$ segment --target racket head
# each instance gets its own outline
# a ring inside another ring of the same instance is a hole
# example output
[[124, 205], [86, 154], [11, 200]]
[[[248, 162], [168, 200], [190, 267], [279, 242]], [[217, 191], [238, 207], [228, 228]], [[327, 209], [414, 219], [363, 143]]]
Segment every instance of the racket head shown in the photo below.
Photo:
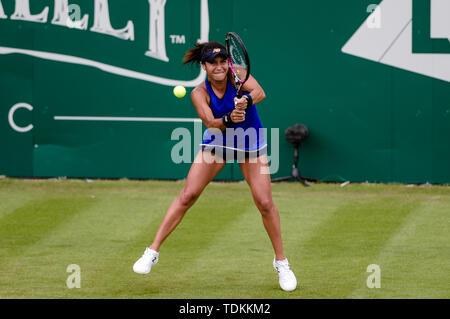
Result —
[[231, 72], [232, 72], [236, 87], [239, 95], [241, 94], [241, 90], [244, 83], [246, 82], [250, 75], [250, 62], [247, 50], [241, 38], [234, 32], [229, 32], [227, 35], [225, 40], [229, 63]]

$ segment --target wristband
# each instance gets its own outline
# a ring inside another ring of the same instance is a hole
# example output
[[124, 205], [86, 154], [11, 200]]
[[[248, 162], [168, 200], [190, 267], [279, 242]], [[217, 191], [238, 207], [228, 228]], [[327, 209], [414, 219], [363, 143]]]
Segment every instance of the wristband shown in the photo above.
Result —
[[230, 112], [223, 115], [222, 120], [222, 121], [224, 125], [224, 126], [228, 128], [229, 127], [233, 124], [235, 123], [231, 120], [231, 112]]

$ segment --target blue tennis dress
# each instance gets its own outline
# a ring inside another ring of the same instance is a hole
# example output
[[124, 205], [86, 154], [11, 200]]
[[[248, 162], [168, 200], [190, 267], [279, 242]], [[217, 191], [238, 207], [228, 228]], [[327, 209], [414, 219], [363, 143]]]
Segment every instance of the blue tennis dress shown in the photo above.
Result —
[[[210, 150], [220, 148], [224, 150], [240, 151], [248, 153], [259, 152], [266, 149], [267, 145], [264, 135], [262, 124], [257, 111], [256, 104], [246, 108], [245, 121], [233, 124], [223, 132], [218, 129], [206, 129], [203, 136], [202, 149]], [[226, 92], [221, 100], [216, 96], [207, 78], [205, 84], [210, 97], [210, 107], [215, 118], [221, 118], [227, 113], [232, 111], [235, 107], [234, 99], [238, 93], [228, 77]], [[244, 95], [249, 93], [243, 92]]]

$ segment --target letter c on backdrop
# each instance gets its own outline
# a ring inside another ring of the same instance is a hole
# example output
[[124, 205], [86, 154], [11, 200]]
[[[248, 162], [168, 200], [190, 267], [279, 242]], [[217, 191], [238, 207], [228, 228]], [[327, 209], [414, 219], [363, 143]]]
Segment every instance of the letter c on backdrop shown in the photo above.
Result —
[[26, 103], [16, 103], [10, 110], [8, 116], [9, 123], [12, 128], [16, 131], [22, 133], [28, 132], [29, 131], [33, 129], [33, 125], [31, 124], [25, 127], [20, 127], [15, 124], [14, 119], [14, 114], [17, 109], [21, 108], [25, 108], [30, 111], [34, 110], [32, 106]]

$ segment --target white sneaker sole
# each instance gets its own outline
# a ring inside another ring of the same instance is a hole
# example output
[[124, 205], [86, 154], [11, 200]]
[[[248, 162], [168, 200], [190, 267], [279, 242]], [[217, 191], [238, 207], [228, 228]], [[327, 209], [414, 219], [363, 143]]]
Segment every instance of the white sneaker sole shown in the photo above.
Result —
[[144, 272], [136, 270], [133, 268], [133, 270], [135, 273], [144, 275], [150, 273], [150, 271], [144, 271]]
[[142, 268], [141, 267], [137, 267], [136, 264], [140, 263], [139, 262], [138, 260], [133, 266], [133, 270], [135, 273], [144, 275], [150, 273], [152, 264], [148, 269], [142, 270]]
[[296, 290], [297, 286], [297, 282], [296, 282], [294, 287], [290, 287], [286, 288], [281, 286], [281, 283], [280, 286], [282, 290], [287, 292], [291, 292], [295, 290]]

